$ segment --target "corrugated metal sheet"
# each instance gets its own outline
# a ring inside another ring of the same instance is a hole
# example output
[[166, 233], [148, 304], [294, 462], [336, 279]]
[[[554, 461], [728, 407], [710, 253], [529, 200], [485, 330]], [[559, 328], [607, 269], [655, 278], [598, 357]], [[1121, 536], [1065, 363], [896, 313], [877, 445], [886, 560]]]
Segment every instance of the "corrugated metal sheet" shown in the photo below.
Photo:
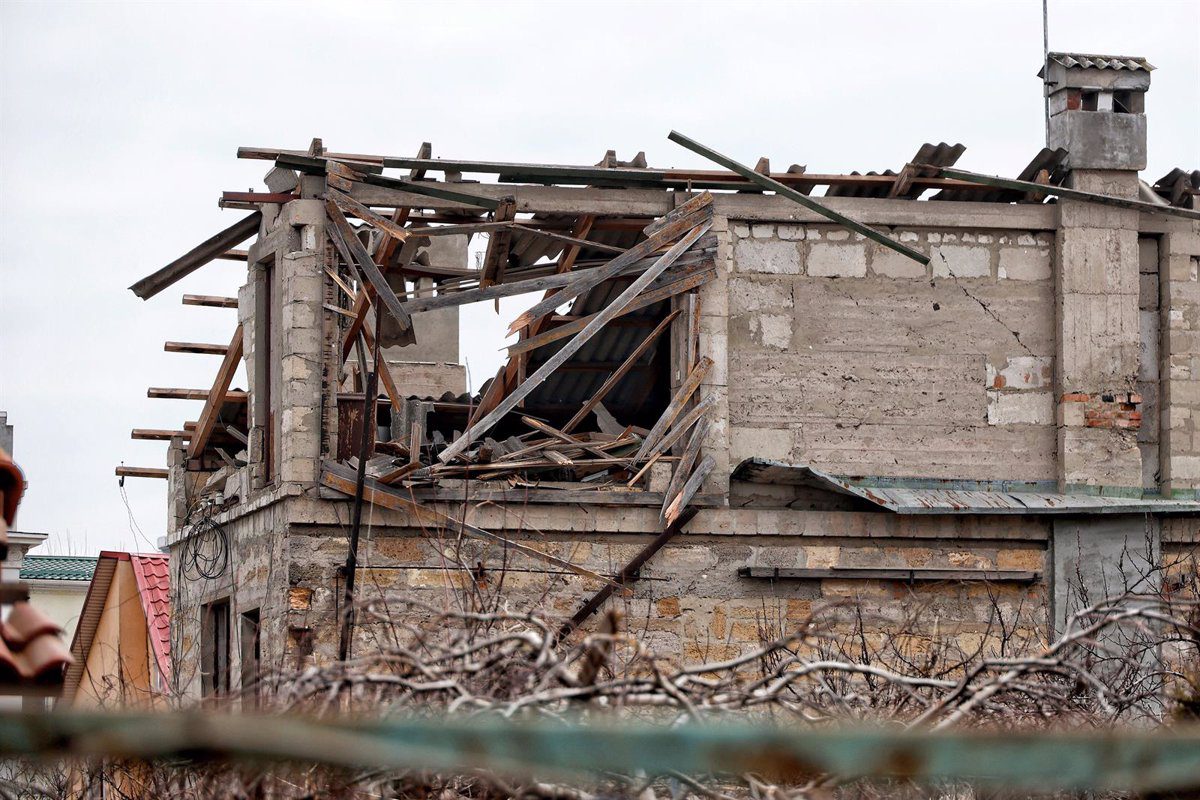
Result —
[[749, 459], [739, 464], [732, 477], [736, 480], [758, 483], [802, 486], [854, 497], [881, 509], [901, 514], [1072, 514], [1159, 513], [1191, 513], [1200, 515], [1200, 502], [1151, 498], [1105, 497], [1081, 494], [1040, 491], [1007, 491], [952, 488], [953, 482], [944, 482], [947, 488], [908, 488], [900, 486], [871, 486], [865, 479], [836, 476], [810, 466], [755, 459]]
[[1156, 68], [1142, 57], [1111, 55], [1104, 55], [1058, 52], [1050, 52], [1047, 57], [1052, 61], [1068, 68], [1086, 68], [1120, 70], [1139, 71], [1150, 72]]
[[[1039, 173], [1044, 169], [1049, 175], [1049, 182], [1054, 185], [1059, 185], [1066, 176], [1066, 170], [1064, 164], [1068, 154], [1067, 150], [1063, 148], [1054, 149], [1042, 148], [1016, 178], [1023, 181], [1035, 181]], [[1010, 203], [1022, 200], [1025, 196], [1025, 192], [1009, 189], [991, 188], [984, 190], [974, 190], [954, 189], [942, 190], [931, 196], [930, 200]]]
[[[942, 142], [938, 144], [923, 143], [909, 162], [915, 164], [930, 164], [935, 166], [948, 167], [957, 162], [966, 148], [962, 143], [952, 145]], [[877, 186], [829, 186], [825, 193], [826, 197], [869, 197], [884, 198], [888, 197], [891, 189], [890, 185], [884, 184]], [[900, 195], [901, 198], [917, 199], [924, 190], [917, 186]], [[881, 173], [875, 172], [865, 173], [869, 176], [881, 175], [890, 177], [897, 176], [896, 172], [889, 169]], [[860, 175], [857, 171], [850, 175]]]

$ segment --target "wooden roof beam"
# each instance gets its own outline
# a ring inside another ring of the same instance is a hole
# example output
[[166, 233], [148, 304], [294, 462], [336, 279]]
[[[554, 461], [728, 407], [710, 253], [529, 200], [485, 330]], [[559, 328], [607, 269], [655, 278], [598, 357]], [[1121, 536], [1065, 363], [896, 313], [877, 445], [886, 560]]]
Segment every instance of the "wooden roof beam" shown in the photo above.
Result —
[[154, 296], [258, 232], [262, 217], [262, 213], [256, 211], [206, 240], [175, 260], [129, 287], [136, 295], [144, 300]]
[[164, 344], [164, 352], [216, 355], [224, 355], [228, 349], [226, 345], [210, 343], [176, 342], [167, 340]]
[[238, 301], [236, 297], [213, 296], [189, 294], [184, 294], [182, 300], [182, 304], [195, 306], [221, 308], [229, 308], [236, 309], [238, 306]]

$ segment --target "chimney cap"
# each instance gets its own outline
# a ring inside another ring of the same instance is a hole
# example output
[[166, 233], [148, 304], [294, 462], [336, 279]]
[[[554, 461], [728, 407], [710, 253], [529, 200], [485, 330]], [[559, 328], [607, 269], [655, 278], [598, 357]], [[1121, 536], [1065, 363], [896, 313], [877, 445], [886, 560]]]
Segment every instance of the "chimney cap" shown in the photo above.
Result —
[[[1144, 57], [1134, 56], [1085, 54], [1081, 53], [1050, 52], [1048, 56], [1048, 60], [1065, 68], [1113, 70], [1127, 70], [1133, 72], [1142, 71], [1149, 72], [1155, 69]], [[1038, 77], [1045, 78], [1045, 64], [1038, 73]]]

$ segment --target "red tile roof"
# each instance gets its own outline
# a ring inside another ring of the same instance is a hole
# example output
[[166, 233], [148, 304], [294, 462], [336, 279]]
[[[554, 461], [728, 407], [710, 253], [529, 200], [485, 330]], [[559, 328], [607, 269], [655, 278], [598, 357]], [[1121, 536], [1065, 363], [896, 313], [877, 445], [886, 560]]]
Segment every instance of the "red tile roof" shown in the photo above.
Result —
[[150, 641], [159, 670], [165, 681], [169, 682], [171, 674], [170, 649], [170, 606], [169, 593], [170, 585], [168, 556], [155, 554], [129, 554], [141, 600], [147, 621]]
[[0, 683], [11, 684], [26, 681], [57, 684], [61, 682], [64, 670], [73, 660], [66, 646], [59, 638], [62, 630], [53, 620], [27, 602], [18, 602], [13, 604], [8, 616], [0, 625]]

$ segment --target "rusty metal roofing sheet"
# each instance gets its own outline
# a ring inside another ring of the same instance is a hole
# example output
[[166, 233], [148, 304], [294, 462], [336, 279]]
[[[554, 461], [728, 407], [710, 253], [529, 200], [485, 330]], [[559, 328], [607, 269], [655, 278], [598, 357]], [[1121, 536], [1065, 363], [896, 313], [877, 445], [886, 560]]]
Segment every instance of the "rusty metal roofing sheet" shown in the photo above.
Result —
[[1156, 498], [1129, 498], [1043, 491], [1011, 491], [952, 488], [952, 483], [944, 482], [948, 488], [910, 488], [898, 486], [872, 486], [866, 479], [837, 476], [810, 466], [755, 459], [748, 459], [739, 464], [732, 477], [737, 480], [759, 483], [803, 486], [855, 497], [881, 509], [901, 514], [1061, 514], [1170, 513], [1192, 513], [1200, 515], [1200, 501], [1177, 500]]

